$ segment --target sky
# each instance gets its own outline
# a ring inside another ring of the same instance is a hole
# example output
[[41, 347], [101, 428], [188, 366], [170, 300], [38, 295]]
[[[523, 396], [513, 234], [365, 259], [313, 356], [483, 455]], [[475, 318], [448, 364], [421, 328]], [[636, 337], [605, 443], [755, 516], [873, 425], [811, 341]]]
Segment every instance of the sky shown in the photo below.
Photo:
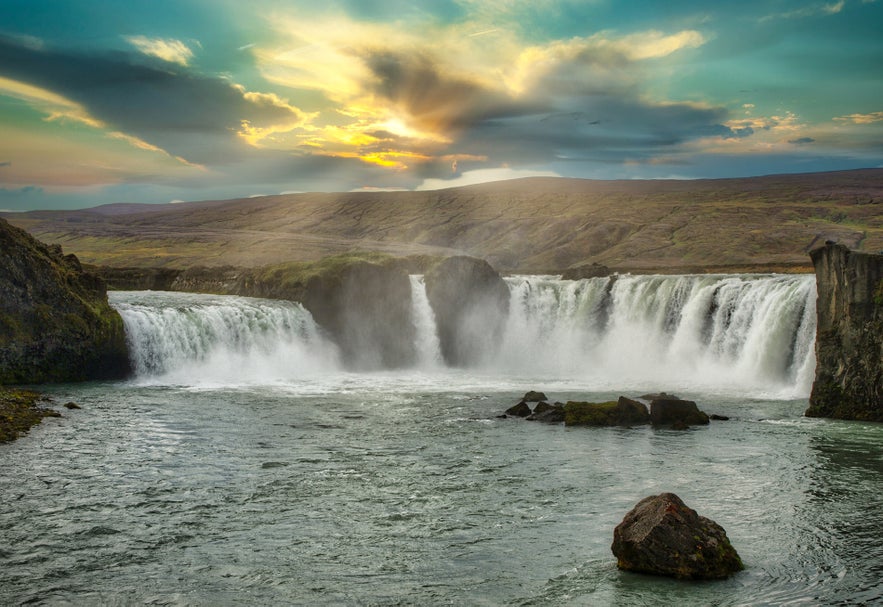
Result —
[[603, 179], [718, 178], [883, 166], [883, 0], [781, 0], [726, 2], [687, 0], [322, 0], [0, 0], [0, 211], [79, 208], [118, 202], [163, 203], [315, 191], [422, 190], [534, 175]]

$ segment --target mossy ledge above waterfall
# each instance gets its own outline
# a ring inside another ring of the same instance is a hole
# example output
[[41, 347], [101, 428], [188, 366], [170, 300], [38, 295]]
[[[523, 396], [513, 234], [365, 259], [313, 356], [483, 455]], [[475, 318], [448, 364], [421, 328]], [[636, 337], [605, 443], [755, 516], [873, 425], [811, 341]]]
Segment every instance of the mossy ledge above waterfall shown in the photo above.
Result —
[[130, 371], [122, 318], [108, 304], [105, 284], [100, 278], [82, 268], [76, 256], [63, 254], [60, 245], [44, 245], [24, 231], [0, 219], [0, 384], [26, 384], [120, 378]]
[[815, 267], [818, 293], [816, 354], [817, 358], [816, 373], [807, 416], [883, 422], [883, 254], [859, 253], [839, 244], [829, 243], [810, 254]]

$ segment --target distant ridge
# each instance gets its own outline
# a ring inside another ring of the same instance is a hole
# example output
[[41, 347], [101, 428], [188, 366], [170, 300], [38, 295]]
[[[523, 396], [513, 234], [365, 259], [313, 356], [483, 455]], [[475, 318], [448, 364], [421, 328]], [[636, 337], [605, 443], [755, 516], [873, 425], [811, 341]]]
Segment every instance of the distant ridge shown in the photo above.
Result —
[[59, 243], [88, 263], [137, 267], [252, 266], [295, 260], [312, 260], [330, 254], [356, 250], [376, 250], [398, 255], [428, 254], [433, 255], [468, 254], [486, 258], [500, 270], [512, 272], [558, 272], [581, 264], [600, 263], [621, 271], [731, 271], [746, 270], [811, 271], [807, 251], [831, 239], [858, 250], [877, 251], [883, 248], [883, 168], [845, 171], [699, 180], [593, 180], [549, 177], [532, 177], [428, 191], [309, 193], [160, 205], [116, 204], [76, 211], [42, 211], [7, 215], [9, 221], [28, 230], [46, 242]]

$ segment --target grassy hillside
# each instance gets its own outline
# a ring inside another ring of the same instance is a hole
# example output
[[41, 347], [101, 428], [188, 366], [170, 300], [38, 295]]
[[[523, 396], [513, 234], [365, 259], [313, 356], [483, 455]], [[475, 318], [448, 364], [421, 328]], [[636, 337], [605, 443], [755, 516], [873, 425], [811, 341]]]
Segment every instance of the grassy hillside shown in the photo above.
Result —
[[883, 169], [736, 179], [681, 181], [604, 181], [546, 178], [532, 178], [427, 192], [314, 193], [168, 205], [147, 210], [138, 205], [81, 211], [35, 212], [8, 216], [9, 220], [47, 242], [60, 244], [86, 262], [107, 265], [149, 267], [232, 266], [252, 267], [294, 261], [308, 261], [357, 249], [404, 255], [468, 254], [485, 258], [502, 271], [545, 272], [596, 262], [621, 270], [644, 271], [775, 269], [810, 270], [807, 251], [829, 239], [866, 252], [883, 249]]

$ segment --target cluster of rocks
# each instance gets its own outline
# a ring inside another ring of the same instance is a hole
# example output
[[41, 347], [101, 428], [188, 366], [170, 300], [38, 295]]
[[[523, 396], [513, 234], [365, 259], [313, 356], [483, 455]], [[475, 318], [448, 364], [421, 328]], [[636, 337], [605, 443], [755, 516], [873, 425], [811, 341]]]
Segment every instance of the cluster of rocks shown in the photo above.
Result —
[[[540, 421], [550, 423], [563, 423], [567, 426], [630, 426], [648, 424], [656, 426], [668, 426], [674, 429], [684, 429], [694, 425], [707, 425], [710, 419], [728, 419], [722, 416], [710, 416], [700, 410], [695, 402], [681, 399], [676, 396], [663, 393], [642, 395], [638, 401], [621, 395], [617, 401], [599, 402], [569, 401], [565, 403], [558, 402], [550, 403], [544, 392], [528, 391], [519, 402], [505, 411], [501, 418], [518, 417], [533, 421]], [[649, 401], [649, 407], [642, 401]]]

